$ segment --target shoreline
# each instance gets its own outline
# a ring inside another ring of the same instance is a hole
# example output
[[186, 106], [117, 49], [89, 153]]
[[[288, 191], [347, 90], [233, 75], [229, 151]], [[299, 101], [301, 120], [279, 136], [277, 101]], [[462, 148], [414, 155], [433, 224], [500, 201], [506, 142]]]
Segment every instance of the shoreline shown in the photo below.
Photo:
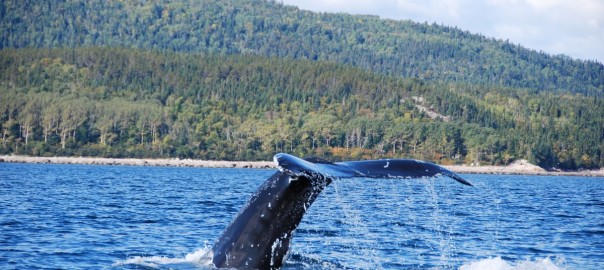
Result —
[[[20, 163], [43, 164], [69, 164], [92, 165], [113, 165], [136, 166], [155, 166], [178, 167], [213, 168], [241, 168], [264, 169], [272, 169], [276, 168], [275, 164], [271, 161], [220, 161], [185, 159], [148, 159], [126, 158], [77, 157], [44, 157], [22, 156], [0, 155], [0, 163]], [[548, 171], [529, 163], [524, 160], [520, 160], [506, 166], [480, 166], [456, 165], [442, 166], [456, 173], [465, 174], [493, 174], [516, 175], [569, 176], [604, 177], [604, 169], [585, 171]]]
[[263, 161], [217, 161], [186, 159], [149, 159], [127, 158], [113, 158], [91, 157], [44, 157], [22, 156], [15, 156], [1, 155], [0, 162], [15, 163], [51, 164], [68, 164], [91, 165], [113, 165], [136, 166], [153, 166], [176, 167], [220, 168], [248, 168], [261, 169], [276, 168], [273, 162]]

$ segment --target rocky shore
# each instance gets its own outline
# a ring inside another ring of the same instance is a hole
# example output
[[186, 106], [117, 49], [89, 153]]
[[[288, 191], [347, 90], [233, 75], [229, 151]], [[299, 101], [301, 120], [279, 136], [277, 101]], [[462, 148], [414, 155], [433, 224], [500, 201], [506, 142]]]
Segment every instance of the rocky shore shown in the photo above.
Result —
[[[212, 168], [275, 168], [275, 164], [271, 161], [216, 161], [185, 159], [138, 159], [126, 158], [122, 159], [114, 158], [82, 157], [47, 157], [13, 156], [5, 155], [0, 157], [0, 162], [21, 163], [54, 164], [76, 164], [99, 165], [151, 166], [195, 167]], [[480, 166], [460, 165], [444, 166], [457, 173], [468, 174], [507, 174], [530, 175], [581, 176], [604, 177], [604, 169], [587, 171], [575, 171], [571, 172], [563, 171], [547, 171], [524, 160], [520, 160], [505, 166]]]
[[84, 157], [41, 157], [19, 156], [8, 156], [0, 156], [0, 162], [25, 163], [50, 164], [75, 164], [98, 165], [113, 165], [136, 166], [162, 166], [185, 167], [225, 168], [276, 168], [273, 162], [232, 161], [214, 161], [187, 159], [154, 159], [114, 158]]
[[462, 165], [444, 166], [447, 168], [457, 173], [466, 174], [504, 174], [527, 175], [539, 175], [562, 176], [579, 176], [600, 177], [604, 177], [604, 169], [596, 170], [570, 171], [558, 171], [546, 170], [538, 166], [532, 164], [525, 160], [518, 160], [506, 166], [478, 166]]

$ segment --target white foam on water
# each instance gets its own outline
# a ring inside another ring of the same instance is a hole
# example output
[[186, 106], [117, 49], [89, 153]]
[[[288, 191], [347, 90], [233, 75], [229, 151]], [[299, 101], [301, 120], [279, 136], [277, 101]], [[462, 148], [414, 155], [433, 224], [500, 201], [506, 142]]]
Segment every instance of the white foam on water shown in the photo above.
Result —
[[129, 258], [125, 260], [118, 261], [112, 265], [115, 266], [136, 265], [153, 268], [163, 268], [168, 266], [179, 265], [189, 265], [192, 267], [206, 267], [210, 268], [213, 267], [212, 260], [212, 252], [210, 247], [205, 247], [188, 254], [181, 258], [173, 258], [162, 256], [137, 256]]
[[509, 262], [505, 260], [500, 257], [495, 257], [472, 262], [462, 265], [458, 270], [563, 270], [567, 268], [563, 267], [564, 259], [557, 259], [556, 261], [552, 261], [548, 256], [548, 258], [532, 260], [526, 260], [518, 262]]

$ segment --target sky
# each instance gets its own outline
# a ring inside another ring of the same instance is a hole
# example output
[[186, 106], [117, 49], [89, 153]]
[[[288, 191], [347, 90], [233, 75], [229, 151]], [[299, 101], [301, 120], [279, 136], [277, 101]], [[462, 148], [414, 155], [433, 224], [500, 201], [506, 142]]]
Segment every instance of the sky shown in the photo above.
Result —
[[578, 59], [595, 60], [604, 64], [604, 0], [282, 0], [283, 4], [297, 6], [301, 9], [322, 12], [341, 12], [353, 14], [364, 14], [377, 15], [383, 18], [442, 24], [455, 27], [485, 36], [509, 41], [527, 48], [545, 52], [553, 55], [562, 54]]

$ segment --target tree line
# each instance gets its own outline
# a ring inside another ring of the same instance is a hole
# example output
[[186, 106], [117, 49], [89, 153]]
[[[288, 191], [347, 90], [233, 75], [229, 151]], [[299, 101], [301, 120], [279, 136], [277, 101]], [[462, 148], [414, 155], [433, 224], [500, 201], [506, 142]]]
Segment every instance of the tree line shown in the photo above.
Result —
[[602, 96], [604, 87], [604, 64], [589, 60], [575, 60], [563, 55], [554, 56], [522, 47], [504, 40], [496, 40], [448, 26], [407, 21], [384, 20], [374, 16], [355, 16], [343, 14], [315, 13], [280, 4], [276, 1], [252, 0], [106, 1], [102, 0], [50, 1], [23, 0], [0, 2], [0, 48], [67, 48], [104, 46], [219, 54], [248, 54], [318, 61], [328, 61], [355, 66], [366, 70], [404, 77], [447, 83], [465, 82], [472, 84], [490, 85]]
[[373, 73], [356, 67], [328, 62], [248, 55], [218, 55], [91, 47], [78, 49], [7, 49], [0, 51], [0, 123], [3, 154], [26, 154], [42, 156], [67, 155], [118, 157], [170, 157], [233, 160], [267, 160], [276, 152], [288, 152], [302, 156], [317, 155], [335, 160], [394, 157], [417, 158], [447, 164], [461, 163], [506, 164], [522, 157], [542, 166], [565, 169], [594, 168], [603, 166], [604, 105], [600, 97], [565, 93], [545, 93], [530, 89], [460, 83], [438, 82]]

